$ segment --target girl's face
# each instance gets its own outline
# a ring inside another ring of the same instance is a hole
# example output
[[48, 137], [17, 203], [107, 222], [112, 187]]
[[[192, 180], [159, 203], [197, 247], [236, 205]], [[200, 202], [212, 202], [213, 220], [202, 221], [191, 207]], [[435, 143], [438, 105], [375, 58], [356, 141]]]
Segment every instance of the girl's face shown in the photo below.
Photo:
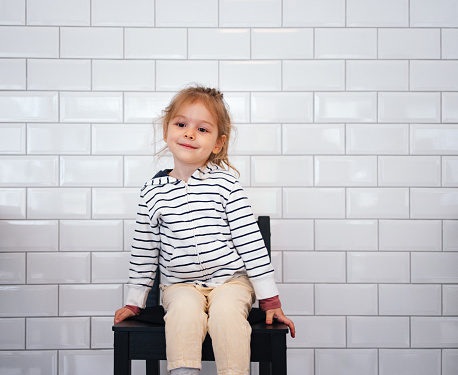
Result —
[[201, 102], [197, 102], [185, 105], [180, 108], [175, 116], [169, 121], [164, 139], [174, 158], [175, 168], [182, 166], [184, 167], [196, 169], [201, 167], [207, 163], [209, 156], [213, 153], [217, 154], [221, 149], [225, 140], [225, 134], [218, 138], [218, 128], [215, 118]]

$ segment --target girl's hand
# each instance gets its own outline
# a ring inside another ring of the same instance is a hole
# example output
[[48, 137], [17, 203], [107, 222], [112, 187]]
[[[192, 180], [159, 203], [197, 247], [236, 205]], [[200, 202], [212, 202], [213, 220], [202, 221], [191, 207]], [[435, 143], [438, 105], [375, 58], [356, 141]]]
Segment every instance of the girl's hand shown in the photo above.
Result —
[[122, 308], [117, 310], [115, 314], [114, 320], [114, 324], [116, 324], [128, 318], [132, 317], [136, 315], [134, 312], [129, 309], [125, 307]]
[[277, 308], [275, 309], [267, 310], [266, 313], [266, 324], [272, 324], [273, 318], [276, 318], [279, 322], [283, 323], [289, 327], [290, 331], [291, 337], [295, 338], [295, 327], [293, 321], [286, 317], [283, 312], [281, 308]]

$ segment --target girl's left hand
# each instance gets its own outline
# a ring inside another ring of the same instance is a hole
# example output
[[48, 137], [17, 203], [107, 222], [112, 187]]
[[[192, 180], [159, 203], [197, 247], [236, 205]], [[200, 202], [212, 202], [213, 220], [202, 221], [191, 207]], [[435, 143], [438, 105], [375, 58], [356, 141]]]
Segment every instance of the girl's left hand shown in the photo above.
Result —
[[272, 324], [273, 318], [278, 319], [276, 320], [282, 323], [283, 323], [289, 327], [291, 336], [293, 339], [295, 336], [295, 327], [293, 321], [289, 319], [289, 318], [285, 316], [281, 308], [277, 308], [275, 309], [267, 310], [266, 313], [266, 324]]

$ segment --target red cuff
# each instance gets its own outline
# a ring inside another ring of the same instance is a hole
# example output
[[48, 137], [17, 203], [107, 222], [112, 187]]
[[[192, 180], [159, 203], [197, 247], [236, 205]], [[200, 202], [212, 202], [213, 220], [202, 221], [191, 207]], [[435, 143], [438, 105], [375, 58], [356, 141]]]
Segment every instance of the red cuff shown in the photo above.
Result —
[[265, 311], [273, 309], [280, 308], [281, 307], [281, 303], [278, 295], [276, 296], [265, 299], [259, 300], [259, 305], [262, 310]]
[[138, 306], [130, 305], [126, 305], [125, 307], [130, 310], [134, 313], [136, 314], [134, 315], [139, 315], [140, 313], [140, 308]]

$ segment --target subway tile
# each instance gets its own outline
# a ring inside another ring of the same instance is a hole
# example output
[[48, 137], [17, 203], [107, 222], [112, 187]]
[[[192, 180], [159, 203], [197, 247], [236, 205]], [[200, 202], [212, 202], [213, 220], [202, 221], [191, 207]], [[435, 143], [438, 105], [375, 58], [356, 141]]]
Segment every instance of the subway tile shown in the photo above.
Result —
[[458, 43], [458, 29], [441, 29], [441, 47], [442, 59], [458, 59], [458, 49], [455, 47]]
[[61, 92], [60, 97], [60, 117], [62, 122], [68, 122], [72, 123], [79, 122], [122, 122], [123, 118], [123, 97], [122, 93], [112, 92], [87, 92], [83, 93], [73, 92]]
[[220, 86], [223, 91], [280, 91], [282, 86], [281, 79], [281, 61], [221, 61], [219, 66], [220, 74]]
[[36, 1], [27, 1], [27, 25], [45, 25], [68, 26], [88, 26], [90, 23], [91, 14], [90, 9], [90, 0], [67, 0], [63, 2], [58, 0], [40, 0]]
[[155, 175], [158, 170], [156, 161], [153, 157], [149, 156], [124, 156], [124, 186], [129, 187], [139, 187], [143, 185], [146, 181]]
[[373, 284], [361, 285], [343, 285], [319, 284], [315, 286], [315, 314], [320, 315], [377, 315], [377, 285]]
[[219, 4], [219, 18], [220, 26], [225, 27], [279, 27], [282, 23], [281, 16], [282, 4], [281, 0], [250, 0], [242, 2], [231, 0], [221, 0]]
[[448, 124], [437, 124], [433, 125], [427, 124], [414, 124], [410, 126], [410, 149], [412, 154], [423, 154], [452, 155], [456, 155], [457, 151], [458, 137], [458, 125]]
[[[0, 321], [0, 329], [2, 333], [0, 337], [0, 350], [21, 350], [25, 349], [25, 318], [2, 318]], [[6, 358], [2, 358], [0, 361], [2, 364], [5, 359]], [[1, 370], [1, 364], [0, 366], [0, 372]]]
[[120, 220], [60, 220], [60, 240], [59, 251], [119, 251], [123, 250], [123, 222]]
[[251, 158], [251, 186], [313, 186], [313, 177], [312, 173], [313, 167], [313, 158], [310, 156], [256, 156]]
[[411, 317], [411, 348], [456, 348], [456, 338], [458, 335], [458, 317]]
[[1, 156], [0, 159], [0, 186], [57, 186], [58, 184], [57, 178], [58, 170], [58, 157], [54, 156]]
[[26, 346], [28, 350], [35, 349], [80, 349], [89, 348], [90, 342], [90, 318], [82, 318], [74, 317], [72, 318], [28, 318], [27, 323]]
[[124, 122], [129, 123], [138, 123], [149, 124], [150, 129], [153, 129], [151, 123], [157, 123], [162, 111], [170, 102], [173, 96], [173, 93], [158, 93], [126, 92], [124, 95], [125, 106], [124, 111]]
[[287, 344], [288, 348], [336, 348], [340, 347], [344, 348], [346, 346], [345, 329], [345, 317], [341, 316], [296, 316], [294, 319], [296, 330], [296, 338], [294, 339], [287, 338]]
[[27, 154], [90, 154], [90, 146], [91, 124], [27, 124]]
[[376, 349], [317, 349], [315, 356], [316, 375], [336, 375], [353, 374], [378, 375], [378, 353]]
[[347, 266], [348, 270], [347, 277], [347, 281], [351, 283], [406, 283], [410, 281], [410, 261], [408, 252], [391, 253], [383, 252], [352, 252], [347, 254]]
[[27, 284], [42, 284], [65, 283], [86, 283], [90, 282], [90, 253], [34, 253], [27, 256]]
[[19, 1], [15, 0], [2, 0], [2, 12], [0, 16], [0, 25], [25, 25], [26, 7], [26, 0]]
[[283, 214], [285, 218], [308, 218], [312, 219], [329, 218], [345, 218], [345, 188], [283, 188], [284, 209]]
[[[61, 28], [60, 41], [60, 57], [63, 58], [123, 58], [123, 28], [93, 27], [65, 27]], [[91, 43], [87, 43], [87, 40], [91, 40]]]
[[387, 154], [408, 154], [409, 150], [409, 124], [346, 124], [346, 154], [378, 154], [382, 155]]
[[458, 210], [458, 190], [451, 188], [411, 188], [411, 218], [418, 219], [456, 219]]
[[[239, 174], [239, 176], [236, 172], [235, 174], [242, 186], [250, 186], [251, 184], [251, 161], [249, 156], [231, 156], [231, 164], [238, 170]], [[169, 164], [172, 164], [172, 160], [171, 163]]]
[[[126, 252], [93, 252], [91, 264], [92, 264], [92, 283], [125, 283], [129, 277], [128, 272], [129, 266], [130, 254]], [[108, 263], [111, 267], [106, 267]]]
[[56, 351], [45, 350], [47, 351], [0, 351], [0, 372], [3, 372], [13, 374], [41, 374], [56, 375], [58, 374], [57, 365], [57, 361], [58, 355]]
[[377, 98], [376, 93], [354, 93], [347, 92], [343, 93], [315, 93], [315, 122], [376, 122], [377, 114]]
[[458, 61], [410, 61], [410, 90], [415, 91], [458, 91]]
[[315, 156], [314, 161], [314, 180], [316, 186], [375, 186], [377, 183], [377, 160], [375, 156], [342, 156]]
[[376, 220], [315, 220], [315, 250], [352, 250], [356, 251], [371, 250], [373, 251], [378, 249], [378, 225]]
[[3, 301], [8, 301], [8, 303], [2, 303], [0, 306], [0, 317], [54, 316], [57, 316], [58, 312], [58, 290], [56, 285], [16, 285], [8, 286], [2, 285], [0, 288], [0, 299]]
[[377, 58], [377, 30], [372, 28], [319, 28], [315, 30], [315, 59], [373, 59]]
[[456, 0], [446, 1], [441, 1], [439, 7], [436, 0], [420, 0], [412, 3], [410, 11], [410, 27], [458, 27], [458, 17], [457, 2]]
[[112, 331], [113, 321], [113, 317], [91, 317], [91, 349], [111, 349], [113, 346], [114, 336]]
[[458, 260], [458, 252], [437, 252], [435, 253], [412, 253], [411, 263], [412, 281], [414, 283], [456, 283], [458, 280], [458, 268], [456, 267]]
[[303, 252], [293, 251], [293, 252], [283, 252], [284, 262], [284, 271], [285, 269], [284, 281], [294, 283], [332, 283], [345, 282], [345, 254], [341, 252]]
[[283, 264], [282, 253], [280, 252], [272, 252], [271, 255], [271, 262], [275, 272], [274, 276], [276, 284], [277, 283], [281, 283], [283, 280]]
[[147, 0], [137, 0], [134, 2], [126, 0], [96, 0], [91, 2], [92, 7], [91, 12], [91, 20], [93, 26], [154, 26], [154, 2]]
[[283, 90], [288, 91], [342, 91], [345, 87], [345, 62], [341, 60], [288, 60], [283, 62], [282, 78], [283, 80]]
[[439, 156], [380, 156], [378, 165], [379, 169], [378, 180], [379, 186], [441, 186], [441, 161]]
[[0, 154], [25, 154], [26, 150], [26, 124], [2, 123], [0, 126]]
[[312, 220], [271, 220], [271, 244], [273, 250], [300, 250], [305, 251], [310, 250], [314, 250], [314, 224]]
[[[211, 0], [197, 0], [191, 3], [185, 0], [156, 0], [156, 27], [217, 27], [218, 25], [218, 3]], [[221, 23], [219, 26], [224, 26]]]
[[458, 221], [450, 220], [444, 220], [443, 223], [443, 250], [446, 251], [458, 251]]
[[274, 122], [291, 123], [313, 122], [313, 98], [312, 93], [307, 93], [303, 92], [293, 93], [284, 92], [272, 93], [264, 92], [266, 93], [251, 93], [251, 121], [255, 123]]
[[[0, 188], [0, 219], [10, 219], [8, 220], [17, 219], [26, 219], [26, 188]], [[0, 161], [2, 160], [0, 157]]]
[[59, 316], [94, 316], [107, 315], [112, 316], [117, 309], [121, 307], [122, 303], [122, 285], [118, 284], [108, 285], [59, 285]]
[[315, 366], [314, 359], [314, 349], [294, 349], [288, 348], [287, 353], [287, 359], [288, 371], [294, 374], [310, 375], [314, 375], [315, 371], [314, 370]]
[[245, 191], [250, 201], [250, 204], [256, 216], [263, 215], [271, 216], [272, 219], [280, 218], [282, 215], [282, 207], [281, 188], [267, 187], [261, 187], [257, 188], [246, 188]]
[[281, 154], [281, 125], [277, 124], [242, 124], [236, 126], [236, 133], [231, 145], [230, 146], [231, 153], [238, 155], [264, 155]]
[[423, 350], [413, 349], [381, 349], [379, 353], [379, 361], [380, 375], [416, 374], [419, 375], [441, 375], [441, 351], [438, 349]]
[[314, 315], [314, 294], [313, 285], [299, 284], [278, 284], [279, 294], [281, 296], [282, 306], [283, 311], [288, 315]]
[[346, 89], [350, 91], [407, 91], [409, 88], [409, 66], [407, 61], [391, 61], [387, 60], [367, 61], [352, 60], [346, 62]]
[[405, 28], [387, 28], [378, 30], [378, 59], [440, 59], [440, 29]]
[[347, 191], [347, 218], [353, 218], [366, 219], [370, 218], [375, 219], [400, 219], [409, 217], [409, 188], [349, 188]]
[[14, 26], [5, 26], [0, 29], [0, 57], [7, 57], [16, 58], [20, 57], [33, 58], [55, 58], [59, 57], [59, 28], [55, 27], [36, 27]]
[[135, 225], [135, 220], [124, 220], [124, 226], [123, 230], [124, 238], [124, 250], [126, 251], [130, 251], [133, 240], [135, 228], [136, 224]]
[[[93, 191], [92, 214], [92, 218], [97, 219], [132, 219], [136, 217], [136, 209], [138, 205], [138, 188], [94, 188]], [[116, 201], [116, 205], [112, 203]]]
[[313, 30], [302, 28], [290, 28], [272, 29], [260, 28], [251, 30], [251, 57], [254, 59], [306, 59], [313, 58]]
[[285, 124], [282, 128], [282, 149], [284, 154], [343, 154], [345, 146], [345, 127], [341, 124]]
[[0, 284], [25, 284], [26, 255], [25, 253], [0, 253]]
[[[38, 251], [58, 251], [58, 222], [49, 220], [33, 220], [29, 221], [21, 220], [2, 220], [0, 223], [0, 237], [3, 239], [0, 242], [0, 251], [19, 252], [23, 252], [25, 249], [29, 252]], [[23, 234], [27, 232], [27, 236]]]
[[234, 93], [236, 92], [227, 92], [229, 93], [224, 93], [224, 97], [229, 109], [230, 114], [233, 124], [247, 123], [250, 122], [250, 93], [244, 92]]
[[0, 110], [2, 114], [2, 121], [9, 122], [58, 122], [58, 94], [55, 92], [11, 92], [5, 91], [0, 93]]
[[305, 1], [301, 0], [283, 0], [283, 27], [334, 27], [345, 26], [345, 16], [346, 18], [345, 4], [345, 0], [309, 0]]
[[443, 369], [442, 375], [453, 375], [458, 367], [458, 350], [454, 349], [443, 349], [442, 352], [442, 371]]
[[408, 123], [415, 122], [426, 123], [431, 122], [433, 123], [440, 122], [440, 93], [411, 93], [379, 93], [378, 100], [379, 111], [378, 116], [379, 122], [398, 123]]
[[[60, 351], [59, 358], [59, 368], [65, 368], [65, 375], [82, 375], [91, 373], [95, 371], [99, 374], [113, 374], [113, 350], [66, 350], [64, 351]], [[131, 363], [135, 363], [138, 361], [134, 361]]]
[[379, 315], [414, 316], [423, 315], [428, 316], [441, 315], [441, 285], [404, 285], [400, 284], [392, 285], [387, 284], [385, 285], [379, 285]]
[[440, 251], [442, 246], [442, 226], [440, 220], [382, 220], [379, 222], [380, 250], [389, 251]]
[[346, 27], [409, 27], [409, 0], [369, 0], [349, 0], [347, 3], [347, 23]]
[[[443, 315], [455, 316], [458, 315], [458, 285], [442, 285], [443, 295]], [[436, 286], [439, 288], [441, 286]]]
[[184, 28], [125, 28], [125, 59], [134, 59], [138, 58], [145, 59], [185, 59], [187, 56], [187, 30]]
[[0, 59], [0, 89], [5, 90], [26, 90], [26, 60], [22, 59]]
[[458, 109], [455, 103], [457, 102], [458, 98], [458, 93], [454, 93], [444, 92], [442, 95], [442, 122], [447, 123], [454, 122], [458, 122]]
[[240, 29], [222, 28], [216, 29], [192, 28], [188, 30], [188, 44], [189, 46], [188, 59], [226, 59], [230, 60], [237, 59], [250, 59], [250, 29]]
[[27, 198], [27, 215], [28, 219], [88, 219], [90, 216], [90, 202], [91, 192], [89, 188], [29, 188]]
[[202, 85], [207, 86], [214, 87], [218, 86], [218, 61], [190, 61], [158, 60], [156, 63], [156, 91], [177, 91], [182, 89], [186, 86], [193, 82], [197, 82]]

